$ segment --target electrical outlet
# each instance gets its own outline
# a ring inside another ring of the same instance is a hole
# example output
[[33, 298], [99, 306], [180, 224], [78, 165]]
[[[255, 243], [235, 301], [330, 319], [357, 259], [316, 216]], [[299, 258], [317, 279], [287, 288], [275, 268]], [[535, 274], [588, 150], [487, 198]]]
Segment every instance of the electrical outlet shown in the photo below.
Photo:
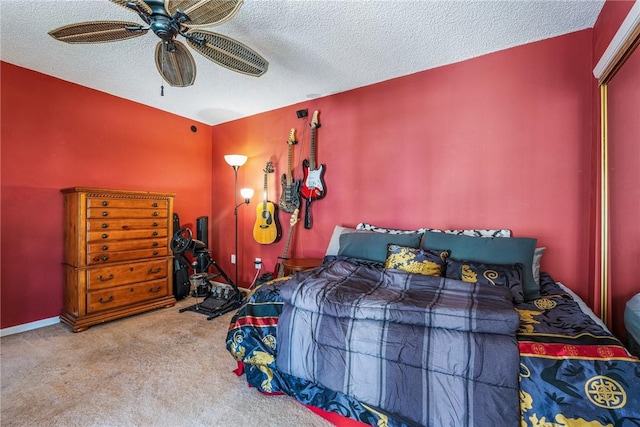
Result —
[[262, 265], [262, 263], [261, 258], [257, 258], [257, 256], [254, 261], [254, 265], [257, 270], [260, 270]]
[[231, 254], [231, 264], [236, 264], [236, 256], [235, 254]]

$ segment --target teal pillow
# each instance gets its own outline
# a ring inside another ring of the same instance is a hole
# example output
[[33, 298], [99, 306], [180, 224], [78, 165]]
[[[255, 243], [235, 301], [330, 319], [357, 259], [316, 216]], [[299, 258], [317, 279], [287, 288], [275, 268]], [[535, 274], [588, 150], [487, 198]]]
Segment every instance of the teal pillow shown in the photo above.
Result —
[[408, 247], [419, 248], [422, 234], [393, 234], [370, 232], [357, 232], [355, 233], [347, 233], [340, 235], [340, 247], [338, 251], [338, 255], [375, 261], [385, 263], [387, 256], [387, 245], [392, 244]]
[[533, 275], [533, 260], [537, 239], [529, 238], [498, 237], [492, 238], [449, 234], [425, 231], [422, 243], [423, 249], [447, 249], [451, 251], [451, 258], [460, 259], [482, 263], [497, 264], [514, 264], [519, 263], [523, 265], [523, 287], [525, 300], [532, 300], [540, 297], [540, 287]]

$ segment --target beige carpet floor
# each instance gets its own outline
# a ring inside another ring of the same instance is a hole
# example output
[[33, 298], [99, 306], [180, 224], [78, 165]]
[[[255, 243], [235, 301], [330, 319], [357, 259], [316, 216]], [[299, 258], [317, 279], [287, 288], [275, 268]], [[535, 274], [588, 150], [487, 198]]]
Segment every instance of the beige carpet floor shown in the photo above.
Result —
[[206, 315], [190, 312], [179, 313], [178, 308], [193, 304], [193, 298], [187, 298], [171, 308], [161, 309], [92, 327], [81, 333], [72, 333], [63, 323], [0, 338], [1, 393], [0, 408], [2, 426], [83, 426], [310, 426], [325, 427], [331, 425], [288, 396], [265, 396], [247, 386], [245, 379], [234, 374], [236, 362], [225, 349], [226, 331], [233, 312], [208, 322]]

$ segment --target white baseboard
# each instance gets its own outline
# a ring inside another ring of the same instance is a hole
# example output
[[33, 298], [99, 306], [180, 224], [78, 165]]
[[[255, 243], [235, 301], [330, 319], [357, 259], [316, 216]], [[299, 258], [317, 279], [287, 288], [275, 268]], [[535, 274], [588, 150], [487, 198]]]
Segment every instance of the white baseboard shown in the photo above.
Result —
[[19, 333], [52, 325], [60, 323], [60, 319], [57, 315], [56, 317], [54, 317], [37, 321], [6, 328], [0, 330], [0, 337], [2, 337]]
[[[2, 337], [19, 333], [52, 325], [60, 323], [60, 319], [57, 315], [56, 317], [54, 317], [37, 321], [6, 328], [0, 330], [0, 337]], [[219, 285], [226, 286], [230, 286], [226, 283], [213, 281], [211, 282]], [[248, 289], [244, 288], [240, 288], [241, 290], [248, 291]]]

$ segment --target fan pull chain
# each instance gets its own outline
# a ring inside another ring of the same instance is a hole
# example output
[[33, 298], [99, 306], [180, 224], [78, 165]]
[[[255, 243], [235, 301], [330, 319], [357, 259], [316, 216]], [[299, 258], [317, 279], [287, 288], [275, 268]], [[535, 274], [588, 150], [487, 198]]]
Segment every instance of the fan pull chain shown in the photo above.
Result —
[[[161, 80], [161, 96], [164, 96], [164, 89], [163, 80]], [[161, 64], [162, 74], [164, 77], [164, 62], [162, 60]]]

